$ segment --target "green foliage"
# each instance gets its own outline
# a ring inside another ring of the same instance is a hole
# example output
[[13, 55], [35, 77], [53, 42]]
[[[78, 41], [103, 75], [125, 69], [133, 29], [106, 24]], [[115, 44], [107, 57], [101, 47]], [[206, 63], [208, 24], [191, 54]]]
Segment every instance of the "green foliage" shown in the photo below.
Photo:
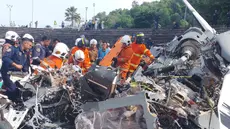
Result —
[[79, 22], [81, 19], [80, 15], [81, 14], [77, 13], [77, 8], [73, 7], [75, 6], [70, 6], [72, 7], [67, 8], [65, 14], [66, 19], [64, 20], [69, 21], [71, 21], [71, 25], [72, 27], [74, 22]]
[[118, 26], [116, 27], [125, 28], [131, 28], [133, 25], [133, 19], [130, 14], [129, 11], [130, 10], [124, 9], [125, 10], [119, 9], [116, 10], [111, 12], [110, 13], [105, 19], [105, 24], [108, 28], [112, 28], [117, 24]]
[[[103, 21], [106, 19], [106, 12], [102, 12], [98, 13], [95, 17], [98, 18]], [[94, 18], [93, 17], [93, 19], [94, 19]]]
[[227, 14], [229, 10], [230, 12], [230, 0], [190, 0], [191, 4], [193, 4], [196, 9], [205, 19], [206, 20], [210, 23], [212, 23], [213, 17], [213, 15], [216, 9], [218, 12], [218, 24], [226, 24], [228, 20], [227, 17], [228, 19]]
[[[95, 16], [105, 21], [105, 26], [108, 28], [112, 28], [115, 26], [121, 28], [150, 28], [155, 26], [155, 23], [157, 23], [163, 27], [167, 27], [172, 26], [173, 22], [178, 22], [180, 25], [180, 27], [187, 27], [195, 24], [195, 21], [192, 14], [187, 9], [186, 18], [185, 20], [185, 11], [186, 9], [184, 4], [182, 0], [163, 0], [150, 2], [145, 2], [141, 5], [138, 5], [137, 0], [132, 1], [132, 7], [130, 10], [124, 9], [118, 9], [111, 12], [107, 15], [106, 16], [105, 12], [99, 13]], [[188, 0], [191, 4], [207, 22], [211, 24], [212, 23], [214, 11], [217, 10], [219, 15], [218, 22], [220, 24], [225, 24], [228, 20], [226, 15], [230, 8], [230, 0]]]
[[184, 20], [180, 20], [180, 27], [185, 28], [189, 27], [189, 24], [186, 20], [182, 19]]

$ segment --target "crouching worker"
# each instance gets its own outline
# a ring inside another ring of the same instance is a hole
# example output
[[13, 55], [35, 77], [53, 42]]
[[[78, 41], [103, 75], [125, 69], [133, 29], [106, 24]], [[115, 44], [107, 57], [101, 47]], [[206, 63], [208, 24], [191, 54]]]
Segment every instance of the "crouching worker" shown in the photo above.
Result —
[[69, 50], [68, 46], [64, 43], [60, 42], [58, 43], [57, 43], [51, 55], [46, 58], [43, 60], [41, 62], [40, 66], [46, 69], [50, 69], [48, 68], [55, 69], [60, 69], [63, 65], [66, 61], [67, 63], [67, 57]]
[[124, 83], [127, 77], [127, 74], [129, 70], [131, 59], [133, 55], [133, 52], [131, 44], [132, 43], [131, 40], [130, 36], [126, 35], [124, 36], [123, 36], [120, 42], [123, 44], [122, 47], [122, 49], [118, 56], [119, 57], [114, 57], [113, 60], [115, 63], [117, 65], [115, 66], [120, 68], [120, 71], [121, 83]]
[[2, 58], [3, 62], [1, 70], [2, 80], [3, 78], [4, 85], [6, 88], [6, 94], [9, 98], [10, 99], [15, 102], [16, 101], [20, 98], [19, 91], [17, 88], [15, 83], [10, 79], [11, 73], [16, 72], [28, 72], [29, 70], [30, 61], [29, 56], [27, 51], [31, 48], [34, 41], [34, 38], [29, 34], [25, 34], [22, 39], [22, 42], [20, 46], [19, 47], [15, 47], [11, 46], [6, 49], [6, 51], [4, 51], [3, 56]]
[[91, 66], [91, 64], [89, 56], [89, 52], [87, 47], [88, 45], [87, 46], [87, 41], [83, 38], [78, 38], [76, 41], [75, 45], [77, 46], [73, 47], [70, 54], [71, 54], [68, 60], [69, 65], [70, 64], [74, 64], [74, 61], [76, 61], [76, 57], [75, 55], [78, 50], [81, 50], [84, 54], [84, 58], [83, 62], [80, 63], [82, 64], [84, 68], [83, 73], [87, 72], [88, 70]]
[[73, 56], [73, 63], [70, 63], [77, 66], [81, 68], [81, 72], [79, 73], [82, 73], [84, 75], [87, 71], [87, 64], [86, 66], [84, 62], [85, 60], [85, 55], [83, 51], [81, 50], [77, 50]]

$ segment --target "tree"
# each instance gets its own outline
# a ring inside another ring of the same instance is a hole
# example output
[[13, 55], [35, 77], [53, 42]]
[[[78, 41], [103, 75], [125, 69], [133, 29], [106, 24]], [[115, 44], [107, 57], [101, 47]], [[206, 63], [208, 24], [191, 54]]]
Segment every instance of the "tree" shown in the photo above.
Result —
[[[130, 10], [124, 9], [117, 9], [111, 12], [107, 15], [103, 12], [98, 14], [97, 16], [101, 19], [105, 19], [105, 26], [108, 28], [113, 28], [114, 26], [122, 28], [133, 28], [131, 27], [140, 28], [150, 28], [155, 26], [153, 25], [157, 23], [159, 24], [163, 27], [167, 27], [171, 26], [173, 22], [175, 22], [179, 23], [181, 27], [196, 26], [196, 21], [193, 16], [191, 12], [188, 10], [185, 14], [186, 7], [182, 0], [164, 0], [149, 2], [144, 2], [143, 4], [139, 5], [137, 1], [139, 0], [133, 0], [132, 4], [132, 8]], [[211, 24], [212, 23], [214, 11], [217, 10], [218, 12], [218, 24], [220, 25], [225, 24], [228, 20], [227, 14], [230, 10], [230, 0], [221, 0], [217, 1], [211, 0], [189, 0], [190, 3], [207, 22]], [[185, 15], [186, 14], [186, 19], [184, 19]]]
[[74, 22], [79, 23], [81, 19], [80, 15], [81, 14], [77, 13], [77, 8], [73, 7], [75, 6], [70, 6], [72, 7], [67, 8], [65, 14], [66, 19], [64, 20], [69, 21], [71, 21], [71, 25], [73, 28]]
[[115, 28], [113, 27], [118, 28], [116, 27], [123, 28], [129, 28], [133, 27], [133, 19], [130, 14], [130, 11], [127, 9], [119, 9], [115, 10], [111, 12], [110, 12], [108, 16], [106, 16], [105, 23], [105, 25], [109, 28]]
[[135, 0], [132, 2], [132, 7], [134, 7], [138, 6], [138, 2]]
[[[101, 19], [99, 20], [104, 21], [106, 17], [106, 12], [100, 12], [94, 17]], [[93, 17], [93, 19], [94, 19], [94, 18]]]

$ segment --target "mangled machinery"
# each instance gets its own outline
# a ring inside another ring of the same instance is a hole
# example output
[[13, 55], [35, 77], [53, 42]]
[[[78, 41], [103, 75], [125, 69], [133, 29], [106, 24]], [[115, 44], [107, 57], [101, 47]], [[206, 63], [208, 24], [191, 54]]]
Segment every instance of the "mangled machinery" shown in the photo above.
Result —
[[93, 66], [87, 74], [83, 76], [79, 68], [71, 65], [67, 65], [59, 70], [46, 71], [38, 68], [39, 74], [35, 76], [31, 74], [25, 77], [17, 83], [21, 92], [22, 102], [17, 104], [13, 104], [8, 100], [6, 96], [0, 94], [0, 128], [8, 129], [27, 128], [60, 128], [95, 129], [106, 128], [113, 129], [117, 128], [144, 129], [156, 129], [160, 128], [167, 129], [194, 129], [207, 128], [220, 129], [229, 128], [229, 105], [228, 92], [229, 78], [230, 46], [226, 42], [230, 35], [230, 32], [218, 34], [197, 12], [186, 0], [182, 0], [201, 25], [201, 29], [194, 27], [187, 30], [183, 35], [176, 37], [170, 42], [163, 47], [154, 47], [150, 50], [158, 59], [147, 67], [140, 65], [134, 74], [130, 83], [130, 88], [126, 91], [120, 91], [118, 83], [119, 68], [117, 69], [111, 67]]

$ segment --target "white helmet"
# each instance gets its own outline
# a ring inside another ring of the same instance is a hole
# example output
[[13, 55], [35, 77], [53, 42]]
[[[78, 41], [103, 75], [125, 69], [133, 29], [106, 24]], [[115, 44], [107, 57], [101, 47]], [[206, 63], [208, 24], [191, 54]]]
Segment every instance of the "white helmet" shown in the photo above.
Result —
[[124, 35], [121, 39], [121, 41], [120, 42], [127, 45], [127, 46], [131, 44], [131, 39], [129, 35]]
[[82, 62], [84, 61], [85, 57], [84, 52], [81, 50], [77, 50], [74, 55], [74, 57], [75, 61]]
[[18, 34], [16, 32], [12, 31], [8, 31], [7, 33], [6, 31], [5, 39], [10, 40], [15, 42], [16, 40], [20, 38]]
[[83, 38], [77, 38], [75, 41], [75, 46], [77, 46], [79, 41], [83, 40], [81, 39]]
[[90, 41], [90, 45], [94, 44], [97, 45], [97, 40], [93, 39]]
[[22, 38], [23, 39], [27, 39], [31, 41], [33, 44], [34, 40], [33, 36], [29, 34], [25, 34]]
[[67, 57], [69, 50], [68, 46], [64, 43], [60, 42], [58, 43], [57, 43], [53, 51], [52, 55], [53, 55], [59, 58], [65, 59]]

